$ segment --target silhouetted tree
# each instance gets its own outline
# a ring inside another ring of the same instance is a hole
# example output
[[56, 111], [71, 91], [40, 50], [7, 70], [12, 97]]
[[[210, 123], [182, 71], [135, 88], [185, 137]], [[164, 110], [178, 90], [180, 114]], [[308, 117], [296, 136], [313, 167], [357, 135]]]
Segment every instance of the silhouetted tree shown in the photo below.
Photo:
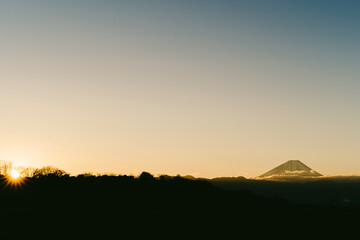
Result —
[[35, 173], [36, 168], [30, 167], [26, 167], [28, 168], [22, 168], [21, 173], [21, 175], [28, 178], [32, 178], [34, 175], [34, 171]]
[[39, 169], [35, 169], [33, 172], [33, 177], [35, 178], [44, 177], [42, 176], [46, 176], [61, 177], [68, 176], [70, 175], [63, 170], [59, 169], [55, 167], [50, 166], [46, 166], [44, 167]]
[[1, 160], [0, 163], [0, 175], [5, 175], [3, 176], [9, 175], [12, 169], [13, 169], [13, 165], [12, 162], [4, 161], [6, 160]]

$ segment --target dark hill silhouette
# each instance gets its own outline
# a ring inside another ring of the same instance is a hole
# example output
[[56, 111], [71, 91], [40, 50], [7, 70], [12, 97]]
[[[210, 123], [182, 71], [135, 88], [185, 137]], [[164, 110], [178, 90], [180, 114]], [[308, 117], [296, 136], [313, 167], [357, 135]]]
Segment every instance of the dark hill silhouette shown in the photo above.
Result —
[[225, 189], [234, 190], [247, 190], [262, 196], [275, 197], [283, 198], [289, 200], [290, 203], [295, 204], [327, 205], [338, 206], [360, 206], [360, 176], [338, 176], [336, 177], [323, 177], [317, 178], [295, 177], [278, 178], [262, 179], [229, 178], [223, 178], [207, 179], [214, 185]]
[[[22, 232], [26, 233], [35, 231], [41, 227], [41, 236], [64, 236], [93, 237], [97, 236], [102, 238], [131, 236], [136, 239], [143, 238], [187, 238], [208, 238], [216, 236], [225, 238], [251, 236], [255, 239], [263, 237], [263, 233], [254, 231], [256, 226], [250, 223], [256, 221], [256, 212], [261, 211], [265, 214], [286, 213], [287, 205], [286, 200], [262, 197], [253, 194], [248, 191], [230, 191], [219, 188], [206, 181], [186, 179], [179, 176], [165, 176], [155, 177], [149, 173], [144, 172], [139, 177], [127, 176], [94, 176], [87, 174], [74, 177], [64, 174], [51, 174], [38, 175], [26, 179], [21, 187], [13, 188], [5, 183], [9, 180], [4, 176], [0, 178], [0, 206], [4, 209], [0, 213], [3, 229], [13, 232], [21, 226]], [[18, 221], [19, 216], [24, 216], [24, 220]]]
[[[41, 172], [33, 177], [23, 179], [23, 184], [17, 187], [8, 184], [8, 177], [0, 177], [0, 223], [2, 236], [7, 234], [25, 237], [48, 238], [108, 238], [125, 239], [130, 237], [134, 239], [179, 239], [260, 239], [277, 237], [275, 239], [325, 239], [330, 237], [349, 238], [356, 234], [356, 226], [360, 211], [357, 206], [301, 205], [292, 205], [285, 199], [277, 197], [266, 197], [255, 194], [244, 185], [244, 189], [232, 190], [218, 187], [208, 181], [163, 175], [155, 178], [151, 173], [144, 172], [138, 177], [122, 175], [117, 176], [82, 174], [76, 177], [71, 177], [63, 171], [54, 170]], [[233, 178], [245, 183], [250, 181], [243, 178]]]

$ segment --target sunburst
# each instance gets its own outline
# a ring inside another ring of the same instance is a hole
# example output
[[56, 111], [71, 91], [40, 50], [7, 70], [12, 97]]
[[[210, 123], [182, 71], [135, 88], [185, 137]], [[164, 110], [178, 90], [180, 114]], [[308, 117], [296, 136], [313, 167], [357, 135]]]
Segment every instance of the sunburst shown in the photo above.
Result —
[[5, 182], [6, 186], [14, 187], [15, 188], [21, 187], [25, 182], [26, 178], [22, 176], [22, 173], [15, 169], [12, 169], [10, 172], [10, 174], [6, 176], [6, 180]]

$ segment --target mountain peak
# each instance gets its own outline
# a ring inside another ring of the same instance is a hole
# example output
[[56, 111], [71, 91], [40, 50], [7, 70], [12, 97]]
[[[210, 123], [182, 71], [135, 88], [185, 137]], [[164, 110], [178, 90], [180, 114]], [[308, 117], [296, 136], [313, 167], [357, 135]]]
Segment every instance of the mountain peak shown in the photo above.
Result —
[[309, 167], [300, 161], [298, 160], [290, 160], [269, 171], [259, 176], [259, 177], [264, 178], [264, 177], [281, 176], [292, 176], [311, 177], [315, 177], [322, 176], [321, 174], [313, 170]]

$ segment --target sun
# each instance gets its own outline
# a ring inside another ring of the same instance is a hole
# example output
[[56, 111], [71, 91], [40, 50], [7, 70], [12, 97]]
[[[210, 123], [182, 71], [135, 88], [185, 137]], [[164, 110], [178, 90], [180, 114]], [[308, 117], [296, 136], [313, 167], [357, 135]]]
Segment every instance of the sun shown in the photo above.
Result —
[[12, 171], [11, 169], [10, 176], [11, 178], [15, 180], [19, 178], [20, 176], [20, 172], [16, 171], [18, 170], [13, 169]]

